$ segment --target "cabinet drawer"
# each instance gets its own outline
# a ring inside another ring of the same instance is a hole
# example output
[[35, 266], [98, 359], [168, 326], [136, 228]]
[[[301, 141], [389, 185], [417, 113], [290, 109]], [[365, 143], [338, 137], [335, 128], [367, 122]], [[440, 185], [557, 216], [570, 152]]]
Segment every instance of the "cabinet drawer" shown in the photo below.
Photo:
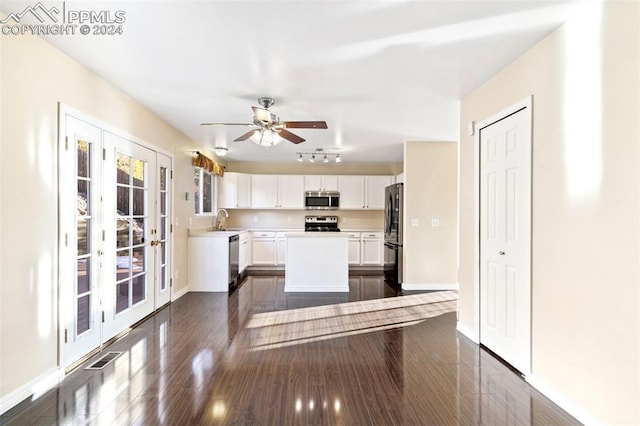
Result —
[[276, 238], [280, 239], [284, 239], [286, 234], [285, 232], [277, 232], [275, 236]]
[[361, 233], [359, 232], [349, 232], [348, 234], [348, 238], [351, 239], [360, 239], [361, 237]]
[[254, 231], [253, 234], [253, 238], [275, 238], [276, 234], [275, 232], [267, 231]]
[[381, 239], [382, 237], [382, 233], [380, 232], [362, 232], [361, 235], [362, 239]]

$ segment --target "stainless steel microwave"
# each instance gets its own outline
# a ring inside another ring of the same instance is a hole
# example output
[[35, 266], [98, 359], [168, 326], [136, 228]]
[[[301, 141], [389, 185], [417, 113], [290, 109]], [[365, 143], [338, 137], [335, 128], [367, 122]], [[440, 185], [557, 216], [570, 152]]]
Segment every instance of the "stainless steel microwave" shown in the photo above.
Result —
[[308, 210], [335, 210], [339, 209], [339, 192], [335, 191], [305, 191], [305, 208]]

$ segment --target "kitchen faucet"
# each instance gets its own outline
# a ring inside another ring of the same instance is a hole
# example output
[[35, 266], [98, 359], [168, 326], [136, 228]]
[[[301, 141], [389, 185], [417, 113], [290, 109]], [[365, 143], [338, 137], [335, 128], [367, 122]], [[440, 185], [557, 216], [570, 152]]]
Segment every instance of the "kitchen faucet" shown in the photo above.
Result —
[[222, 208], [217, 210], [215, 218], [215, 230], [219, 230], [220, 226], [219, 216], [220, 212], [223, 212], [225, 216], [225, 219], [229, 217], [229, 215], [226, 209]]

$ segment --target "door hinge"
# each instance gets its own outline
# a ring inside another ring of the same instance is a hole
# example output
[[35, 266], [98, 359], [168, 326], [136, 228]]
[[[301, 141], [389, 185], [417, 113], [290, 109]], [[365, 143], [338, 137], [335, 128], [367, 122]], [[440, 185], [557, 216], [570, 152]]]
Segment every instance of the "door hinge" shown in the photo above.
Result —
[[105, 237], [106, 233], [104, 229], [102, 231], [102, 241], [105, 241]]
[[106, 149], [103, 148], [103, 160], [106, 160]]
[[68, 136], [65, 136], [65, 150], [68, 150], [68, 140], [69, 142]]
[[65, 247], [68, 246], [68, 235], [69, 234], [65, 233], [64, 241]]
[[68, 341], [68, 331], [66, 328], [64, 331], [64, 342], [67, 343]]
[[105, 313], [106, 312], [102, 311], [102, 323], [106, 322], [105, 321]]
[[170, 287], [173, 287], [173, 280], [174, 279], [170, 278]]
[[173, 231], [173, 224], [170, 224], [170, 233], [174, 232]]
[[171, 170], [170, 173], [170, 178], [173, 179], [173, 170]]

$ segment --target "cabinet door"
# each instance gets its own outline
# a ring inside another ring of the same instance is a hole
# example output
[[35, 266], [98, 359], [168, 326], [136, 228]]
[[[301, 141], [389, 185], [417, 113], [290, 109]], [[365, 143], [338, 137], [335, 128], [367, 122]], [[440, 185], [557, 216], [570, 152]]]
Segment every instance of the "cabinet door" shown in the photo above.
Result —
[[378, 239], [362, 239], [362, 265], [382, 265], [382, 240]]
[[253, 208], [278, 208], [278, 175], [252, 175], [251, 184], [251, 199]]
[[322, 190], [329, 191], [339, 191], [339, 177], [335, 175], [325, 175], [327, 176], [322, 176]]
[[218, 177], [218, 208], [236, 208], [236, 189], [237, 173], [228, 172], [230, 173], [225, 173], [223, 177]]
[[242, 173], [238, 173], [236, 176], [236, 207], [241, 208], [251, 208], [251, 175]]
[[361, 258], [360, 254], [361, 246], [361, 241], [358, 239], [349, 239], [348, 244], [348, 261], [349, 265], [361, 265]]
[[307, 191], [317, 191], [321, 190], [322, 186], [322, 176], [320, 175], [306, 175], [308, 176], [304, 176], [304, 190]]
[[366, 176], [366, 199], [365, 208], [369, 209], [384, 210], [385, 205], [385, 201], [384, 197], [385, 193], [385, 188], [392, 183], [392, 176]]
[[239, 248], [239, 273], [243, 272], [249, 264], [249, 254], [250, 256], [249, 247], [249, 240], [245, 239], [240, 241]]
[[277, 240], [277, 264], [280, 265], [285, 265], [286, 263], [286, 250], [287, 242], [286, 238], [280, 238], [278, 239]]
[[278, 177], [279, 197], [278, 208], [295, 209], [302, 209], [304, 206], [304, 176], [298, 175], [282, 175]]
[[361, 209], [365, 208], [364, 191], [364, 176], [340, 176], [340, 209]]
[[276, 242], [275, 238], [266, 239], [260, 238], [254, 238], [252, 242], [252, 265], [276, 265]]

